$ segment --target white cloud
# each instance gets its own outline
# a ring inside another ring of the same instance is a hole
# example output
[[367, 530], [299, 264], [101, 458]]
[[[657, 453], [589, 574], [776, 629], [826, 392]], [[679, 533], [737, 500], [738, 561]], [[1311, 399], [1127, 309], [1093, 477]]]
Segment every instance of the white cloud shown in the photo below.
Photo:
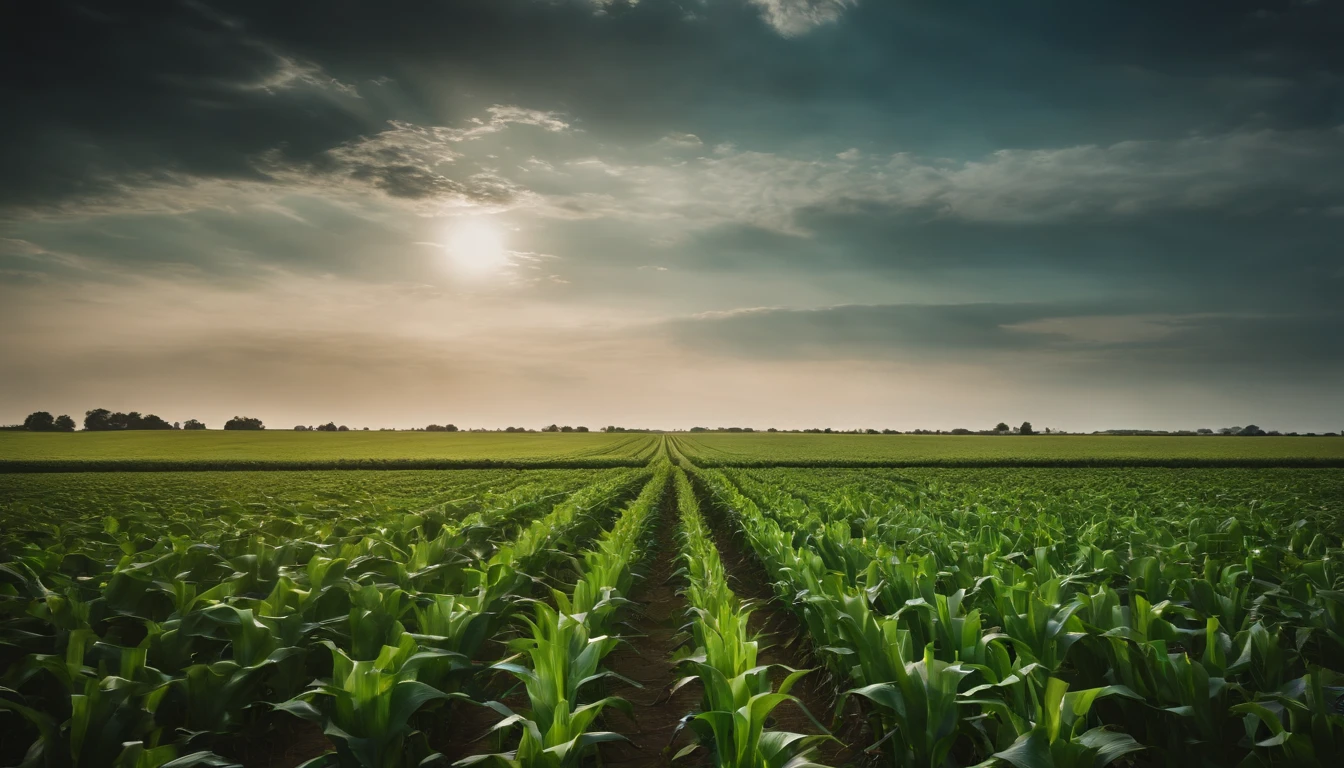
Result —
[[278, 53], [266, 48], [276, 59], [276, 69], [255, 81], [243, 84], [241, 88], [260, 90], [270, 93], [302, 86], [331, 91], [353, 98], [361, 98], [356, 86], [342, 82], [326, 72], [318, 64]]
[[693, 149], [703, 147], [703, 141], [693, 133], [672, 132], [660, 139], [658, 144], [663, 147], [679, 149]]
[[[267, 177], [262, 182], [200, 177], [168, 171], [124, 175], [114, 178], [90, 178], [108, 193], [70, 201], [51, 209], [26, 212], [34, 219], [54, 215], [176, 214], [205, 209], [233, 210], [242, 207], [257, 207], [283, 214], [274, 201], [280, 195], [306, 194], [367, 205], [370, 191], [381, 193], [379, 199], [428, 215], [465, 207], [497, 211], [527, 203], [532, 195], [527, 189], [493, 170], [459, 162], [466, 156], [463, 146], [515, 126], [527, 126], [554, 133], [570, 131], [571, 125], [558, 113], [497, 104], [487, 109], [484, 116], [458, 126], [422, 125], [396, 120], [388, 121], [384, 130], [351, 140], [325, 151], [317, 162], [297, 164], [277, 149], [253, 158], [253, 165]], [[318, 70], [298, 66], [265, 87], [286, 87], [305, 78], [317, 77]]]
[[801, 35], [818, 26], [835, 22], [842, 16], [847, 9], [857, 5], [858, 0], [750, 0], [751, 3], [759, 8], [762, 18], [779, 33], [787, 38]]
[[649, 221], [675, 221], [682, 229], [737, 222], [793, 234], [807, 234], [797, 222], [798, 211], [817, 206], [877, 205], [928, 211], [936, 215], [976, 221], [1023, 222], [1088, 217], [1121, 217], [1168, 209], [1198, 210], [1230, 206], [1248, 210], [1276, 204], [1286, 193], [1333, 202], [1344, 194], [1344, 179], [1331, 171], [1344, 162], [1344, 138], [1337, 130], [1290, 132], [1265, 130], [1161, 141], [1136, 141], [1046, 149], [1005, 149], [976, 159], [956, 160], [907, 154], [859, 157], [854, 150], [819, 159], [744, 150], [721, 145], [714, 155], [673, 164], [624, 164], [593, 157], [563, 165], [570, 190], [534, 200], [544, 214], [564, 218], [620, 218]]

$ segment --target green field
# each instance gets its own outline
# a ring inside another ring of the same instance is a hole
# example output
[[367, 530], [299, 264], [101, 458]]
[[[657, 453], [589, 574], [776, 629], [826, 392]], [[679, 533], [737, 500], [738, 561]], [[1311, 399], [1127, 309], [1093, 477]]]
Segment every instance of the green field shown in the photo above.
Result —
[[[0, 471], [279, 469], [456, 469], [502, 467], [519, 468], [593, 468], [643, 465], [652, 459], [663, 439], [660, 435], [588, 433], [548, 434], [373, 432], [326, 433], [308, 432], [138, 431], [59, 434], [0, 431]], [[1156, 466], [1344, 467], [1344, 437], [1286, 437], [1010, 436], [753, 434], [669, 434], [671, 448], [702, 467], [815, 466], [887, 467], [918, 466]]]
[[656, 436], [644, 434], [569, 433], [488, 433], [227, 431], [161, 431], [49, 433], [0, 432], [0, 465], [12, 468], [132, 469], [242, 468], [255, 463], [259, 468], [320, 469], [346, 464], [412, 468], [450, 468], [498, 465], [525, 467], [555, 465], [575, 467], [627, 466], [645, 463], [654, 451]]
[[675, 436], [676, 447], [688, 458], [703, 466], [774, 466], [849, 465], [854, 466], [1039, 464], [1046, 466], [1071, 465], [1216, 464], [1344, 466], [1344, 437], [1222, 437], [1075, 435], [992, 436], [976, 435], [840, 435], [781, 433], [716, 433]]
[[[5, 454], [87, 468], [99, 461], [187, 462], [194, 471], [0, 473], [0, 765], [64, 768], [183, 768], [215, 766], [338, 768], [663, 766], [673, 753], [686, 768], [1034, 766], [1340, 766], [1344, 752], [1344, 471], [1331, 468], [1257, 468], [844, 466], [956, 458], [1005, 464], [1069, 456], [1124, 461], [1331, 458], [1334, 440], [754, 435], [118, 434], [5, 436]], [[494, 462], [557, 463], [614, 457], [636, 466], [601, 468], [394, 470], [386, 461], [416, 458], [484, 463], [474, 445]], [[344, 471], [286, 471], [285, 462], [309, 462], [306, 445]], [[360, 470], [347, 449], [381, 468]], [[239, 457], [268, 471], [239, 471]], [[194, 446], [185, 461], [168, 446]]]
[[413, 470], [374, 471], [354, 470], [346, 471], [133, 472], [25, 473], [0, 474], [0, 526], [22, 526], [25, 521], [96, 517], [153, 510], [208, 515], [219, 510], [303, 510], [316, 515], [340, 516], [354, 509], [385, 511], [413, 511], [460, 500], [505, 493], [528, 484], [542, 483], [562, 491], [573, 490], [610, 470], [458, 470], [448, 472]]

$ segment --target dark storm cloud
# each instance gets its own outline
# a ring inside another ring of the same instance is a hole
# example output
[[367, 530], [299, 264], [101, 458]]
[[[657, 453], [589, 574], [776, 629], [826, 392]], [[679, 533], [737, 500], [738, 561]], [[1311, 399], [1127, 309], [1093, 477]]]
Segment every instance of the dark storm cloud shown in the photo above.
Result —
[[1025, 273], [1039, 275], [1041, 294], [1055, 292], [1052, 278], [1085, 281], [1118, 295], [1141, 296], [1169, 311], [1208, 311], [1247, 306], [1286, 310], [1335, 307], [1344, 286], [1344, 217], [1290, 212], [1248, 214], [1231, 211], [1160, 211], [1137, 216], [1095, 217], [1081, 221], [1007, 222], [966, 221], [941, 215], [936, 211], [853, 205], [841, 208], [820, 207], [803, 210], [797, 219], [811, 233], [804, 238], [746, 225], [725, 225], [698, 235], [686, 259], [697, 268], [718, 271], [751, 272], [765, 267], [810, 273], [820, 267], [890, 276], [954, 282], [959, 275]]
[[[876, 147], [984, 149], [1167, 137], [1239, 127], [1318, 128], [1344, 123], [1344, 54], [1335, 42], [1344, 17], [1339, 3], [1155, 2], [1088, 4], [1061, 2], [973, 2], [974, 10], [943, 2], [819, 2], [815, 0], [649, 0], [636, 4], [582, 0], [460, 0], [453, 2], [179, 2], [139, 0], [96, 6], [54, 0], [21, 3], [6, 20], [4, 99], [10, 118], [0, 130], [0, 205], [34, 205], [196, 177], [267, 180], [256, 159], [269, 151], [297, 164], [317, 162], [322, 153], [398, 119], [421, 125], [453, 125], [498, 102], [578, 114], [594, 136], [611, 140], [655, 138], [672, 130], [691, 131], [708, 142], [749, 137], [761, 147], [808, 146], [821, 137]], [[387, 165], [357, 171], [392, 195], [466, 194], [459, 179], [428, 174], [413, 165]], [[766, 21], [795, 21], [787, 36]]]
[[1275, 315], [1246, 310], [1239, 314], [1163, 314], [1133, 302], [1081, 302], [936, 305], [852, 305], [813, 309], [759, 308], [707, 314], [668, 323], [661, 330], [681, 344], [730, 356], [772, 359], [870, 359], [907, 362], [963, 362], [992, 355], [1022, 356], [1031, 364], [1094, 369], [1093, 373], [1154, 374], [1181, 378], [1213, 375], [1292, 376], [1326, 380], [1344, 373], [1344, 315], [1336, 311]]
[[187, 2], [130, 2], [89, 6], [57, 1], [16, 3], [5, 12], [4, 99], [9, 118], [0, 123], [0, 205], [38, 206], [76, 197], [107, 195], [121, 188], [197, 176], [228, 179], [265, 180], [251, 159], [266, 150], [302, 157], [325, 149], [356, 132], [363, 123], [346, 107], [357, 95], [312, 62], [295, 57], [203, 5]]

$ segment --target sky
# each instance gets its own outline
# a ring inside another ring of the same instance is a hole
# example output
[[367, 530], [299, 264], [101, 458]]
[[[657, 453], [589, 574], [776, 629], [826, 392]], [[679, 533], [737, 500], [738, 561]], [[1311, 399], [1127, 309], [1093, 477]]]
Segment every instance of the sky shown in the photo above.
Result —
[[1344, 428], [1344, 25], [1340, 0], [1070, 0], [408, 0], [75, 2], [26, 0], [7, 16], [0, 53], [0, 422], [16, 423], [31, 411], [135, 410], [217, 426], [234, 414], [261, 417], [271, 428], [334, 421], [355, 426], [530, 426], [989, 428], [1000, 421], [1071, 430], [1232, 426], [1321, 431]]

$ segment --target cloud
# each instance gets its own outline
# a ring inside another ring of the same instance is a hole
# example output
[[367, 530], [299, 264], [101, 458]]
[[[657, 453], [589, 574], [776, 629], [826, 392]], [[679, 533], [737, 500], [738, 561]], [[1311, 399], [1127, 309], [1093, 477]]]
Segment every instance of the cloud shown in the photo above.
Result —
[[694, 229], [734, 222], [797, 235], [808, 234], [798, 215], [810, 208], [876, 205], [922, 211], [961, 221], [1013, 223], [1131, 217], [1161, 211], [1231, 208], [1246, 213], [1306, 206], [1327, 206], [1344, 198], [1344, 180], [1332, 170], [1344, 164], [1344, 130], [1324, 131], [1249, 131], [1165, 141], [1138, 141], [1042, 149], [1002, 149], [974, 159], [956, 160], [902, 153], [861, 160], [853, 149], [829, 158], [727, 148], [715, 155], [677, 164], [633, 164], [590, 157], [567, 165], [574, 187], [543, 202], [558, 216], [619, 217], [648, 220], [675, 219]]
[[353, 140], [328, 151], [318, 160], [304, 168], [280, 167], [269, 169], [272, 175], [303, 186], [305, 174], [320, 184], [330, 178], [344, 184], [366, 185], [393, 198], [428, 204], [427, 211], [456, 207], [504, 208], [526, 195], [526, 190], [508, 179], [491, 172], [449, 174], [449, 169], [462, 155], [456, 146], [503, 130], [512, 125], [533, 126], [555, 134], [571, 127], [559, 114], [507, 105], [494, 105], [487, 110], [488, 119], [472, 118], [465, 127], [420, 126], [402, 121], [389, 121], [390, 128], [374, 135]]
[[692, 133], [672, 132], [661, 138], [658, 143], [661, 146], [676, 149], [697, 149], [702, 147], [703, 143], [699, 137]]
[[1173, 378], [1205, 378], [1213, 373], [1244, 376], [1251, 380], [1303, 377], [1318, 381], [1344, 374], [1344, 313], [1333, 311], [1273, 314], [1253, 312], [1197, 313], [1134, 313], [1123, 301], [948, 304], [848, 305], [807, 308], [755, 307], [702, 313], [662, 323], [657, 330], [682, 345], [730, 357], [772, 360], [849, 360], [962, 363], [976, 361], [993, 370], [1012, 362], [1129, 378], [1149, 371]]
[[472, 118], [460, 126], [425, 126], [397, 120], [389, 121], [385, 130], [351, 139], [297, 162], [281, 148], [268, 149], [249, 159], [251, 172], [240, 178], [221, 178], [175, 171], [129, 172], [118, 175], [91, 174], [89, 192], [46, 206], [17, 208], [22, 217], [101, 216], [124, 214], [177, 214], [210, 208], [230, 209], [240, 205], [275, 210], [275, 199], [284, 195], [305, 194], [357, 200], [371, 191], [406, 204], [418, 213], [434, 213], [468, 206], [498, 211], [516, 205], [530, 195], [524, 187], [494, 171], [458, 161], [464, 156], [458, 147], [516, 126], [529, 126], [553, 133], [568, 131], [571, 125], [556, 113], [498, 104], [486, 110], [486, 119]]
[[780, 34], [786, 37], [794, 37], [804, 34], [818, 26], [835, 22], [849, 9], [858, 4], [858, 0], [750, 0], [751, 3], [759, 8], [762, 18]]
[[291, 57], [272, 52], [276, 60], [276, 68], [253, 82], [240, 83], [239, 87], [245, 90], [252, 89], [260, 90], [269, 94], [301, 86], [332, 91], [348, 97], [359, 98], [358, 88], [354, 85], [341, 82], [327, 73], [318, 65], [312, 62], [297, 60]]

